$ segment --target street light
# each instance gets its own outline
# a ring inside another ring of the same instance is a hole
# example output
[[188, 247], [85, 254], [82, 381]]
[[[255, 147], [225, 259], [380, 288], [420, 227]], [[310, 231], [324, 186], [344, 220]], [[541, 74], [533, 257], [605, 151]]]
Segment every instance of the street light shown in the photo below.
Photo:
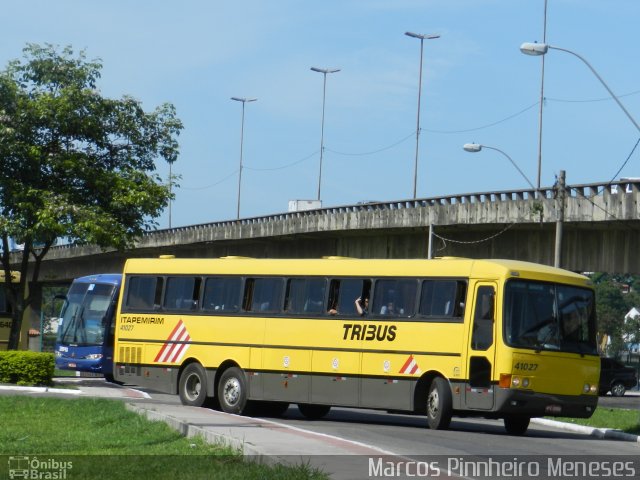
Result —
[[418, 165], [419, 145], [420, 123], [421, 92], [422, 85], [423, 55], [423, 50], [424, 40], [436, 39], [440, 37], [440, 35], [434, 34], [421, 34], [410, 32], [405, 32], [405, 35], [410, 37], [420, 39], [420, 52], [419, 75], [418, 101], [417, 114], [416, 141], [414, 171], [413, 194], [413, 198], [415, 199], [417, 195], [417, 179]]
[[623, 105], [618, 98], [587, 60], [575, 52], [570, 50], [554, 46], [544, 43], [535, 43], [525, 42], [519, 47], [522, 53], [533, 56], [538, 56], [545, 55], [548, 51], [550, 49], [560, 50], [573, 55], [581, 60], [592, 72], [601, 83], [623, 111], [636, 128], [640, 131], [640, 126]]
[[510, 156], [503, 151], [497, 148], [485, 145], [474, 143], [468, 143], [463, 145], [463, 149], [468, 152], [475, 153], [480, 152], [484, 148], [493, 150], [497, 151], [506, 157], [522, 176], [531, 187], [533, 190], [537, 190], [532, 183], [528, 178], [513, 160]]
[[237, 206], [237, 219], [241, 218], [240, 217], [240, 210], [241, 188], [241, 184], [243, 165], [243, 137], [244, 125], [245, 107], [245, 103], [257, 101], [257, 98], [231, 97], [231, 100], [242, 102], [242, 114], [241, 127], [240, 150], [239, 175], [238, 183]]
[[325, 110], [326, 88], [326, 82], [327, 74], [332, 73], [336, 73], [340, 71], [340, 69], [331, 69], [325, 68], [311, 67], [310, 69], [315, 72], [322, 73], [324, 78], [323, 79], [323, 95], [322, 110], [321, 133], [320, 151], [319, 172], [318, 185], [317, 196], [317, 200], [321, 201], [321, 187], [322, 171], [323, 153], [324, 149], [323, 145], [324, 127]]

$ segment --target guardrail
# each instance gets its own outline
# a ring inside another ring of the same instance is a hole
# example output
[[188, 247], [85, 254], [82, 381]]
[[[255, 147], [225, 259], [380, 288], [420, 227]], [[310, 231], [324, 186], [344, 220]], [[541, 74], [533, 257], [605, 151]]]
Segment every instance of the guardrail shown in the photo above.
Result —
[[[553, 200], [556, 195], [556, 186], [539, 188], [541, 190], [529, 189], [467, 193], [425, 198], [379, 202], [364, 202], [353, 205], [333, 206], [316, 209], [282, 213], [184, 226], [146, 232], [143, 237], [159, 235], [170, 235], [214, 228], [234, 228], [239, 226], [261, 224], [308, 217], [366, 211], [380, 211], [469, 204], [504, 202]], [[637, 194], [640, 189], [640, 178], [629, 181], [620, 181], [570, 185], [566, 185], [566, 196], [573, 198], [586, 198], [590, 200], [599, 197], [609, 198], [614, 195], [623, 194]], [[53, 250], [75, 247], [73, 244], [53, 246]]]

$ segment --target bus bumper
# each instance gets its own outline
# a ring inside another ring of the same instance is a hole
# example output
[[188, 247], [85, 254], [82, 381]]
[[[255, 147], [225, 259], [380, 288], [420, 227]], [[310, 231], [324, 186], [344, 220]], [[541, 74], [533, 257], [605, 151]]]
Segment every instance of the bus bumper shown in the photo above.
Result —
[[592, 416], [597, 406], [598, 400], [598, 395], [579, 395], [575, 396], [537, 393], [531, 391], [496, 388], [495, 406], [497, 411], [509, 415], [513, 414], [532, 417], [539, 417], [546, 416], [557, 417], [588, 418]]
[[61, 370], [67, 370], [96, 373], [103, 373], [102, 363], [102, 359], [94, 360], [81, 359], [66, 357], [57, 357], [55, 360], [55, 368]]

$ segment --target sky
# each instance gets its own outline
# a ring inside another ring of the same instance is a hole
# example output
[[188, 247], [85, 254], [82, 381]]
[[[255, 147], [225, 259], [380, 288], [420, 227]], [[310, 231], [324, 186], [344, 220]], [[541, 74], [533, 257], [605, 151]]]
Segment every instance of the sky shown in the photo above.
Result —
[[[171, 171], [180, 176], [171, 209], [171, 227], [236, 219], [241, 142], [243, 164], [240, 198], [242, 218], [287, 212], [290, 200], [316, 200], [319, 176], [324, 77], [310, 67], [341, 69], [326, 78], [321, 197], [324, 207], [368, 201], [393, 201], [413, 198], [421, 40], [405, 36], [405, 31], [441, 36], [424, 42], [417, 189], [417, 198], [528, 188], [527, 180], [509, 163], [508, 155], [535, 186], [538, 177], [539, 111], [542, 59], [521, 54], [522, 42], [544, 41], [544, 0], [176, 0], [22, 0], [18, 2], [2, 1], [0, 40], [0, 69], [21, 55], [26, 43], [69, 45], [104, 63], [98, 87], [105, 97], [134, 96], [148, 112], [167, 101], [175, 106], [185, 128], [179, 136], [180, 154]], [[542, 140], [541, 187], [552, 186], [560, 170], [565, 170], [568, 184], [607, 182], [620, 177], [640, 177], [640, 149], [634, 149], [640, 133], [585, 64], [570, 53], [551, 49], [545, 58]], [[547, 0], [547, 43], [576, 52], [589, 62], [636, 120], [640, 122], [640, 64], [638, 55], [640, 6], [639, 0]], [[496, 148], [474, 153], [465, 152], [462, 147], [471, 141]], [[245, 105], [243, 142], [241, 141], [242, 103], [230, 100], [233, 96], [258, 99]], [[157, 174], [168, 179], [169, 165], [158, 159]], [[169, 209], [157, 220], [159, 228], [169, 228]]]

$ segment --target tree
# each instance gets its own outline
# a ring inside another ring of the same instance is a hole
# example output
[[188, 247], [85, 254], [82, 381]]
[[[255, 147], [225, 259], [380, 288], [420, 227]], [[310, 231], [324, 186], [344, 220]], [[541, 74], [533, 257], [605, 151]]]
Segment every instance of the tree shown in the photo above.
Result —
[[[26, 289], [27, 281], [37, 282], [41, 261], [59, 237], [78, 244], [93, 244], [105, 248], [125, 249], [145, 231], [157, 225], [154, 221], [168, 204], [171, 193], [155, 171], [155, 159], [160, 158], [171, 163], [177, 159], [178, 145], [176, 138], [183, 127], [172, 104], [163, 104], [150, 113], [144, 111], [140, 102], [128, 96], [117, 99], [104, 98], [96, 88], [102, 67], [100, 60], [87, 60], [84, 50], [76, 54], [70, 46], [61, 49], [52, 45], [28, 44], [23, 51], [23, 60], [12, 60], [0, 75], [0, 219], [1, 259], [9, 301], [14, 311], [9, 343], [9, 349], [17, 349], [24, 310], [33, 300]], [[9, 238], [25, 245], [15, 266], [10, 263]], [[8, 283], [12, 269], [21, 272], [20, 283]], [[28, 278], [29, 258], [33, 261]]]
[[623, 348], [623, 334], [624, 318], [628, 310], [627, 301], [621, 290], [620, 286], [617, 280], [606, 274], [592, 275], [595, 285], [598, 325], [599, 333], [607, 335], [611, 342], [610, 347], [610, 351], [615, 357]]

